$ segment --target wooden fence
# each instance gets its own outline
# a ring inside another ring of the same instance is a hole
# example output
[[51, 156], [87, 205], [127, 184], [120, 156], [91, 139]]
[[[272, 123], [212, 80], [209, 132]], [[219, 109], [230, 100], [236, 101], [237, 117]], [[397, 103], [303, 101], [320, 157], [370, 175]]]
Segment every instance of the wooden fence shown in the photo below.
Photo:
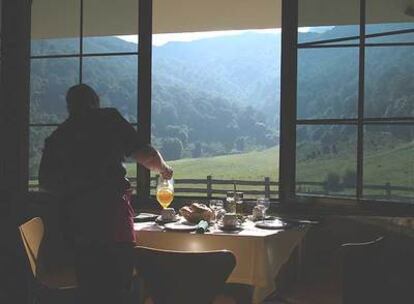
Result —
[[[211, 176], [207, 176], [206, 179], [174, 179], [174, 192], [178, 194], [191, 194], [206, 197], [209, 199], [217, 195], [226, 196], [226, 193], [234, 189], [234, 185], [236, 185], [237, 191], [243, 191], [244, 196], [253, 196], [276, 197], [278, 194], [278, 188], [279, 182], [271, 181], [269, 177], [265, 177], [262, 181], [232, 180], [227, 180], [215, 179]], [[157, 177], [151, 177], [151, 189], [156, 189]], [[254, 187], [254, 189], [250, 188]]]
[[[215, 179], [211, 176], [208, 176], [204, 179], [174, 179], [174, 190], [177, 195], [200, 197], [209, 199], [216, 197], [225, 197], [226, 193], [234, 189], [235, 184], [238, 191], [243, 191], [245, 198], [262, 196], [272, 198], [277, 198], [279, 183], [275, 181], [270, 181], [270, 177], [266, 177], [262, 180], [229, 180]], [[376, 196], [380, 198], [388, 198], [397, 197], [408, 198], [414, 195], [414, 187], [392, 186], [390, 182], [383, 185], [364, 184], [364, 190], [375, 190], [379, 192]], [[331, 194], [337, 195], [335, 191], [326, 191], [324, 182], [296, 182], [296, 191], [300, 193], [318, 194], [322, 195]], [[29, 182], [29, 190], [34, 191], [38, 190], [38, 184], [36, 179]], [[157, 176], [153, 176], [150, 185], [153, 194], [156, 188]], [[344, 186], [343, 190], [349, 190], [349, 196], [353, 196], [352, 192], [356, 187]], [[136, 186], [136, 178], [130, 178], [132, 185]], [[339, 194], [347, 191], [342, 191]]]

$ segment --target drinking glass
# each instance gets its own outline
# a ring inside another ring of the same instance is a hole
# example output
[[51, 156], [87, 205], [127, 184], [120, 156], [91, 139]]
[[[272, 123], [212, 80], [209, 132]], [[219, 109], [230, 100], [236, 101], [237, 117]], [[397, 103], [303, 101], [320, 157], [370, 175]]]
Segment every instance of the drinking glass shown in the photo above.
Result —
[[217, 224], [218, 220], [218, 215], [219, 215], [221, 210], [224, 209], [224, 204], [222, 200], [210, 200], [209, 203], [209, 207], [213, 210], [215, 218], [215, 221]]
[[258, 198], [257, 200], [257, 204], [256, 204], [262, 211], [263, 218], [263, 222], [264, 222], [266, 215], [267, 208], [268, 210], [270, 206], [270, 200], [267, 198]]
[[236, 214], [240, 216], [242, 215], [243, 207], [243, 192], [239, 191], [240, 192], [236, 192], [234, 198], [235, 198], [236, 208]]
[[158, 202], [162, 207], [163, 209], [168, 208], [172, 201], [173, 201], [174, 195], [174, 182], [172, 178], [170, 179], [164, 179], [161, 175], [158, 179], [157, 183], [156, 194], [156, 198]]

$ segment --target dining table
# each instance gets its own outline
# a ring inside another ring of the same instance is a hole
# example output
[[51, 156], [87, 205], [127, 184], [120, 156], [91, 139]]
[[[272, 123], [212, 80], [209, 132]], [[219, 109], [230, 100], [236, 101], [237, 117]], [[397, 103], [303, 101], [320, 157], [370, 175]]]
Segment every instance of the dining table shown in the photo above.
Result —
[[246, 284], [253, 287], [253, 303], [260, 303], [276, 290], [276, 278], [283, 265], [288, 261], [295, 249], [300, 252], [308, 228], [305, 224], [295, 227], [287, 226], [280, 229], [265, 229], [256, 227], [255, 222], [246, 219], [238, 230], [230, 231], [224, 231], [216, 225], [211, 225], [206, 233], [187, 232], [168, 230], [162, 225], [155, 222], [142, 222], [134, 224], [137, 245], [165, 250], [194, 251], [229, 250], [233, 252], [236, 258], [236, 265], [226, 283]]

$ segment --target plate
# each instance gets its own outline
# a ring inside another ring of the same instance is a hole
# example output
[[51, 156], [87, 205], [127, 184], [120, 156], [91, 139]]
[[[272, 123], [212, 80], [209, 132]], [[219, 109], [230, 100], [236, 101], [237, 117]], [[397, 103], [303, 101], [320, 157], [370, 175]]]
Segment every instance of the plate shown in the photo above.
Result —
[[180, 231], [192, 231], [197, 229], [198, 225], [189, 223], [187, 222], [172, 222], [165, 224], [164, 227], [169, 230]]
[[134, 217], [134, 222], [142, 222], [153, 221], [160, 215], [149, 213], [140, 213]]
[[[248, 214], [247, 219], [254, 222], [261, 221], [263, 220], [261, 218], [259, 219], [254, 218], [253, 215], [249, 215]], [[274, 220], [278, 218], [274, 216], [266, 216], [265, 220]]]
[[161, 215], [160, 215], [156, 217], [155, 222], [159, 224], [164, 224], [176, 222], [180, 220], [180, 218], [181, 217], [177, 216], [173, 219], [169, 220], [166, 220], [162, 219]]
[[283, 229], [287, 227], [287, 223], [277, 219], [273, 219], [275, 220], [270, 220], [260, 221], [256, 222], [255, 226], [259, 228], [268, 229]]

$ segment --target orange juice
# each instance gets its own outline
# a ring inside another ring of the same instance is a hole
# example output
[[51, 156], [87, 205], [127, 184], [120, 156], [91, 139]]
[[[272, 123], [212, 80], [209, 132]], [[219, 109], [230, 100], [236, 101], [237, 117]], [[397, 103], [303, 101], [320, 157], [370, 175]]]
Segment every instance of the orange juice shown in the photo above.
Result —
[[161, 188], [157, 190], [156, 196], [157, 200], [162, 207], [164, 208], [168, 208], [172, 201], [174, 196], [174, 192], [170, 189], [166, 188]]

